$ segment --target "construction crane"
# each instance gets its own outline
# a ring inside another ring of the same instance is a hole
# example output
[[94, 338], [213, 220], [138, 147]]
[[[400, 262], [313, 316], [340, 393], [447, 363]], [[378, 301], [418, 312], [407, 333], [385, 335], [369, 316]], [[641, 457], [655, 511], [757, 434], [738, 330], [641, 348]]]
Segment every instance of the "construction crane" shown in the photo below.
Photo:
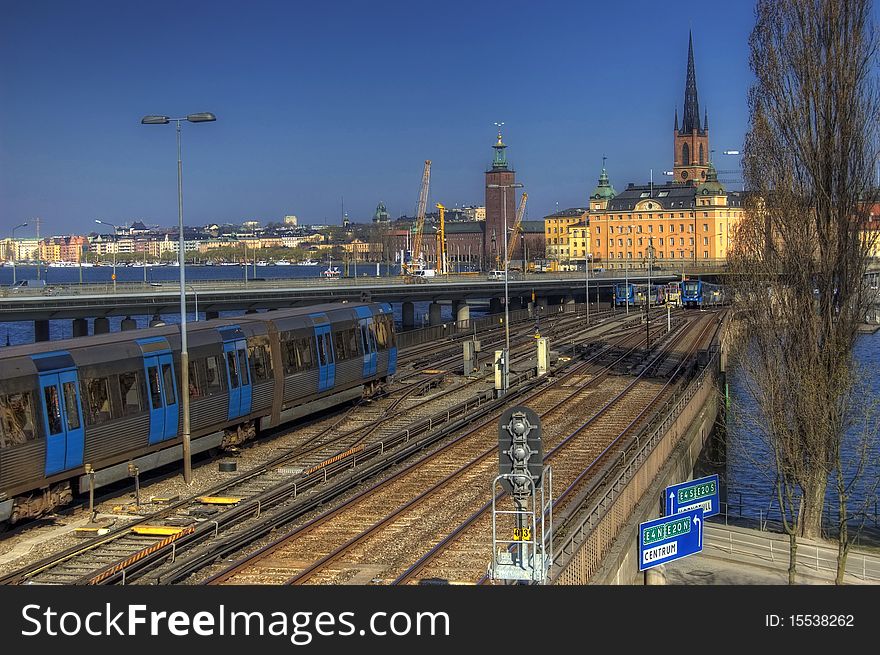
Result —
[[[509, 268], [509, 262], [514, 252], [517, 236], [522, 228], [522, 222], [527, 199], [527, 193], [522, 193], [521, 201], [516, 216], [514, 224], [512, 228], [507, 250], [508, 260], [505, 269]], [[523, 264], [523, 269], [525, 269], [525, 261]]]
[[425, 163], [417, 209], [417, 213], [411, 253], [408, 261], [401, 268], [401, 274], [406, 275], [410, 275], [413, 271], [424, 267], [424, 262], [422, 250], [422, 238], [423, 234], [430, 176], [431, 161], [426, 159]]

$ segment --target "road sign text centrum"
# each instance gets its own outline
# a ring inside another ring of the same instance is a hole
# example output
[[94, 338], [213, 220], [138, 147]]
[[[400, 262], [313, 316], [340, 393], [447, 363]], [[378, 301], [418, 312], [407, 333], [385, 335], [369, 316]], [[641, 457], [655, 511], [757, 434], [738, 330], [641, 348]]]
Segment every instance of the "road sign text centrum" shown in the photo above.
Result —
[[649, 568], [688, 556], [702, 551], [703, 513], [702, 508], [694, 508], [680, 513], [639, 524], [639, 541], [638, 545], [639, 571], [643, 571]]

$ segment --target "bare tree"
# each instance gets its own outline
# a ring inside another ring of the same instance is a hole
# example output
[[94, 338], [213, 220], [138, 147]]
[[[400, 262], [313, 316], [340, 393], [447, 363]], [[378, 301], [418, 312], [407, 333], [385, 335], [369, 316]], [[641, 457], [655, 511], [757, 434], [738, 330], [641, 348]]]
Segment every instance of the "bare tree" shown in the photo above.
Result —
[[874, 201], [873, 170], [878, 157], [878, 98], [876, 80], [876, 43], [869, 0], [757, 0], [756, 24], [750, 38], [750, 63], [756, 78], [749, 95], [751, 125], [745, 144], [744, 175], [749, 191], [731, 259], [739, 307], [753, 346], [744, 359], [754, 384], [754, 393], [775, 462], [778, 496], [791, 546], [790, 582], [795, 579], [797, 537], [819, 538], [828, 479], [837, 468], [853, 386], [853, 346], [867, 306], [865, 276], [871, 244], [870, 232], [866, 229], [870, 202]]

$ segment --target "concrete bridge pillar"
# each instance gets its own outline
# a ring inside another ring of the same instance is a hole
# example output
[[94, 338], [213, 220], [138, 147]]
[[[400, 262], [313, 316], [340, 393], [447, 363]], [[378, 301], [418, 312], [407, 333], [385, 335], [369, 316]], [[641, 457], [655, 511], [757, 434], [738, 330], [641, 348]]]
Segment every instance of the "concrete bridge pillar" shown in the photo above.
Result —
[[49, 321], [45, 319], [34, 321], [35, 335], [35, 342], [45, 342], [50, 340], [49, 333]]
[[219, 318], [219, 312], [217, 311], [205, 311], [205, 320], [213, 320]]
[[110, 332], [109, 318], [105, 317], [99, 317], [94, 319], [93, 334], [97, 335], [100, 334], [106, 334]]
[[72, 320], [72, 336], [75, 338], [79, 337], [88, 336], [88, 324], [86, 319], [82, 318], [78, 318]]
[[429, 325], [433, 326], [441, 324], [441, 305], [436, 302], [432, 302], [429, 306]]
[[126, 316], [121, 322], [120, 327], [122, 331], [127, 331], [134, 330], [138, 327], [136, 321], [129, 316]]
[[460, 304], [455, 313], [456, 320], [459, 328], [465, 328], [465, 322], [469, 321], [470, 316], [469, 311], [469, 306], [465, 303]]
[[502, 299], [498, 297], [494, 297], [490, 299], [489, 310], [489, 314], [497, 314], [503, 312]]
[[415, 319], [414, 304], [409, 301], [402, 302], [402, 326], [403, 330], [410, 330], [414, 328], [415, 324]]

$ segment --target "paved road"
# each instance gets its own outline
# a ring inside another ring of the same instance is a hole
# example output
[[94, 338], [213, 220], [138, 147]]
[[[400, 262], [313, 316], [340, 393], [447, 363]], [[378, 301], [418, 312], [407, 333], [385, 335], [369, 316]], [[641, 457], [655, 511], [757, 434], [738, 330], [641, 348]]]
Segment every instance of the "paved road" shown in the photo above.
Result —
[[[752, 529], [706, 523], [704, 552], [665, 565], [666, 584], [687, 585], [745, 585], [788, 584], [789, 549], [787, 536]], [[835, 542], [817, 542], [800, 540], [798, 546], [798, 566], [797, 581], [801, 584], [833, 584], [836, 572], [837, 549]], [[880, 584], [880, 551], [852, 548], [847, 563], [846, 584]]]

